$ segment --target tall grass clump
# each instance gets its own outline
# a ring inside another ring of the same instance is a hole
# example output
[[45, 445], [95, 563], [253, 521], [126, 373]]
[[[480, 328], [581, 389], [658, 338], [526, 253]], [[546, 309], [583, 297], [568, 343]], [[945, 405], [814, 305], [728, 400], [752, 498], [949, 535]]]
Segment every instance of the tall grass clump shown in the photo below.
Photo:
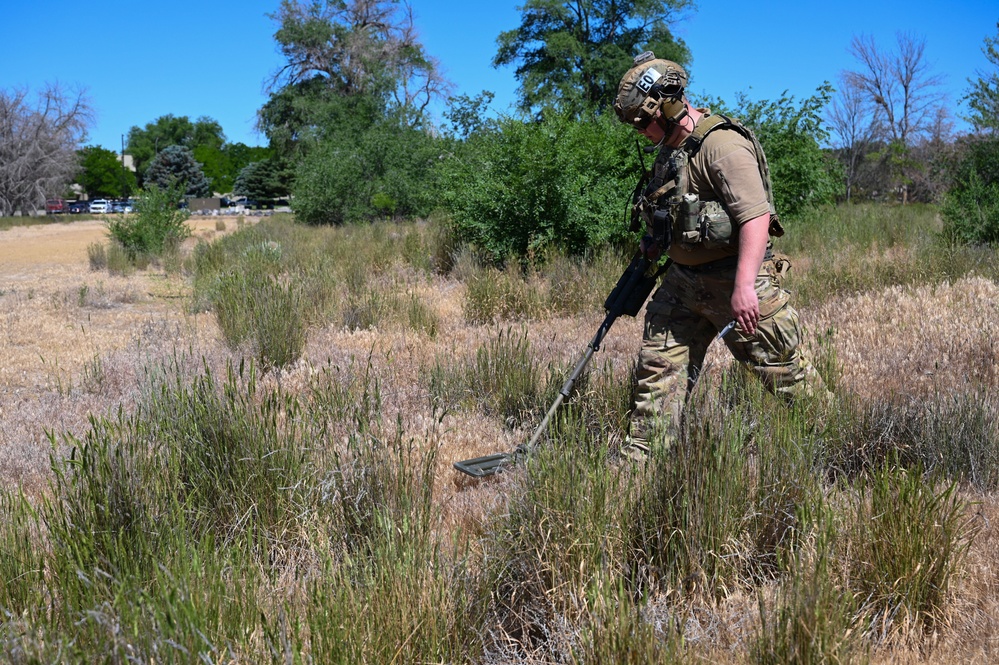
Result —
[[651, 478], [633, 513], [631, 531], [634, 543], [636, 581], [640, 586], [673, 594], [715, 597], [733, 588], [777, 575], [791, 558], [803, 534], [810, 530], [810, 519], [820, 498], [817, 474], [821, 438], [809, 406], [788, 408], [737, 367], [735, 373], [725, 376], [718, 395], [710, 396], [694, 393], [676, 437], [652, 448]]
[[224, 337], [230, 348], [237, 348], [245, 341], [250, 340], [254, 356], [264, 368], [283, 367], [298, 361], [305, 346], [310, 317], [300, 283], [273, 276], [251, 271], [230, 273], [219, 278], [213, 294], [214, 312]]
[[[441, 538], [441, 515], [432, 480], [437, 464], [435, 435], [428, 447], [404, 436], [401, 427], [384, 424], [375, 409], [353, 412], [359, 426], [344, 442], [303, 407], [346, 400], [332, 380], [311, 384], [302, 399], [275, 389], [261, 389], [253, 370], [230, 368], [221, 380], [206, 368], [190, 379], [175, 365], [151, 376], [135, 412], [94, 417], [84, 438], [64, 437], [72, 452], [67, 458], [53, 455], [53, 482], [40, 507], [9, 494], [0, 495], [0, 609], [0, 653], [14, 662], [141, 662], [260, 661], [304, 657], [320, 662], [468, 662], [482, 653], [482, 612], [487, 603], [472, 549], [461, 541]], [[340, 375], [349, 386], [343, 393], [378, 395], [368, 376], [350, 368]]]
[[627, 264], [617, 251], [605, 248], [588, 260], [568, 257], [555, 251], [548, 251], [528, 263], [526, 267], [512, 257], [502, 269], [488, 265], [476, 264], [468, 269], [463, 277], [467, 288], [465, 307], [465, 319], [470, 323], [485, 323], [501, 320], [534, 319], [549, 316], [569, 316], [589, 312], [600, 312], [603, 304]]
[[842, 588], [836, 567], [835, 528], [831, 511], [827, 508], [817, 522], [817, 528], [811, 543], [795, 553], [787, 574], [780, 582], [775, 598], [768, 603], [760, 593], [760, 624], [750, 651], [751, 662], [763, 665], [846, 663], [868, 662], [866, 647], [855, 624], [855, 603], [853, 595]]
[[[428, 279], [429, 273], [423, 255], [428, 233], [425, 224], [393, 225], [385, 223], [331, 229], [305, 227], [283, 217], [275, 216], [208, 244], [199, 245], [194, 252], [195, 289], [194, 308], [214, 310], [228, 342], [234, 349], [247, 340], [254, 342], [260, 362], [279, 366], [295, 360], [310, 327], [329, 325], [351, 329], [366, 329], [394, 324], [435, 335], [440, 323], [432, 309], [412, 295], [408, 298], [398, 295], [402, 287]], [[280, 348], [279, 340], [288, 339], [290, 348]], [[260, 349], [274, 348], [273, 352], [261, 354]]]
[[22, 618], [26, 626], [19, 649], [43, 659], [188, 662], [201, 657], [232, 658], [229, 636], [240, 634], [242, 626], [255, 625], [262, 610], [254, 593], [231, 595], [232, 588], [255, 589], [264, 583], [259, 570], [287, 543], [301, 543], [300, 515], [304, 487], [312, 467], [305, 466], [301, 437], [281, 416], [294, 406], [277, 394], [256, 396], [253, 379], [230, 372], [221, 385], [207, 371], [191, 385], [159, 381], [134, 413], [94, 417], [82, 441], [66, 434], [64, 441], [73, 449], [68, 458], [53, 457], [53, 486], [37, 511], [20, 513], [35, 522], [25, 533], [41, 534], [33, 550], [40, 564], [25, 560], [21, 577], [28, 579], [39, 564], [47, 574], [23, 603]]
[[547, 402], [554, 401], [558, 371], [549, 363], [546, 367], [539, 363], [531, 347], [525, 331], [518, 334], [508, 327], [477, 349], [473, 359], [462, 358], [444, 363], [437, 361], [429, 371], [429, 389], [432, 401], [441, 408], [478, 408], [487, 415], [498, 417], [509, 424], [521, 423], [543, 410]]
[[343, 523], [342, 542], [321, 559], [324, 573], [308, 583], [305, 600], [309, 652], [315, 662], [346, 663], [424, 662], [461, 662], [481, 654], [483, 610], [488, 592], [469, 566], [470, 551], [459, 541], [441, 543], [435, 535], [440, 526], [440, 512], [433, 493], [437, 446], [422, 451], [399, 430], [383, 439], [370, 435], [355, 435], [333, 471], [322, 484], [324, 503]]
[[876, 641], [897, 638], [920, 637], [946, 623], [948, 595], [951, 583], [968, 551], [970, 532], [965, 503], [958, 497], [954, 483], [939, 488], [932, 478], [925, 478], [920, 467], [909, 469], [887, 466], [871, 475], [869, 481], [859, 487], [848, 522], [849, 570], [850, 586], [859, 602], [865, 632]]
[[505, 517], [495, 523], [486, 541], [486, 562], [490, 562], [495, 588], [492, 611], [498, 624], [492, 648], [509, 658], [521, 658], [528, 654], [543, 661], [563, 658], [565, 653], [576, 653], [588, 662], [618, 662], [623, 653], [648, 654], [669, 652], [669, 646], [649, 639], [657, 632], [641, 618], [641, 608], [628, 584], [628, 539], [621, 516], [628, 513], [639, 484], [645, 479], [626, 467], [611, 467], [605, 438], [591, 432], [577, 420], [558, 417], [551, 430], [549, 443], [539, 448], [526, 462], [524, 474], [515, 479]]
[[792, 270], [789, 277], [790, 287], [800, 304], [822, 303], [830, 298], [896, 286], [953, 281], [973, 273], [994, 279], [998, 275], [994, 250], [987, 247], [955, 243], [943, 232], [939, 207], [926, 205], [845, 204], [814, 209], [800, 216], [776, 244], [776, 250], [789, 254], [792, 264], [802, 266]]
[[536, 278], [525, 278], [518, 263], [511, 260], [503, 270], [487, 266], [482, 267], [466, 280], [465, 320], [470, 324], [489, 323], [499, 320], [514, 320], [540, 317], [545, 310], [547, 298], [540, 281]]
[[872, 472], [897, 462], [908, 466], [919, 465], [928, 470], [969, 484], [979, 490], [989, 491], [999, 486], [999, 455], [994, 442], [999, 439], [999, 407], [992, 395], [971, 389], [963, 393], [941, 393], [926, 399], [914, 400], [907, 396], [889, 395], [863, 402], [848, 396], [839, 398], [837, 411], [830, 419], [826, 466], [831, 474], [851, 477]]

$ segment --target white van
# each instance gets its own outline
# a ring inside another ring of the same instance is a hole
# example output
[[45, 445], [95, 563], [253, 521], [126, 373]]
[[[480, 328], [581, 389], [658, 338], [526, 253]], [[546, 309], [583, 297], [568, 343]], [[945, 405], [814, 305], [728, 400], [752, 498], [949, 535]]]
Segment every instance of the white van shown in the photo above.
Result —
[[111, 212], [112, 204], [108, 200], [102, 199], [96, 199], [90, 203], [90, 213], [95, 214], [105, 214]]

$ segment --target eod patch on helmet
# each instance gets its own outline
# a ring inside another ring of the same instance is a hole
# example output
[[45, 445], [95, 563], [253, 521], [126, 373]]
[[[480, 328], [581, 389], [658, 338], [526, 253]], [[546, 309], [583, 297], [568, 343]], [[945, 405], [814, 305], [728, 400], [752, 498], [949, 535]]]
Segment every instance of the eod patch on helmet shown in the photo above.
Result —
[[682, 99], [687, 80], [686, 72], [675, 62], [655, 58], [654, 53], [649, 50], [635, 57], [633, 67], [622, 77], [614, 104], [614, 109], [620, 121], [634, 126], [639, 129], [645, 129], [659, 110], [667, 123], [678, 123], [686, 114], [686, 105]]

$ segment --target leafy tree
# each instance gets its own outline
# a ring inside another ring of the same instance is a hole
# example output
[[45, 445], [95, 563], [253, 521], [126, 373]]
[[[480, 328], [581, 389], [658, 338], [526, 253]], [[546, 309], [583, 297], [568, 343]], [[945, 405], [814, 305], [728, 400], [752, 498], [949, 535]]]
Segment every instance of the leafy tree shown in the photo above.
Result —
[[999, 131], [999, 22], [997, 22], [997, 35], [993, 37], [986, 37], [982, 51], [992, 66], [992, 72], [978, 72], [978, 80], [970, 80], [971, 88], [965, 98], [971, 110], [971, 115], [967, 118], [977, 130], [986, 130]]
[[520, 84], [520, 107], [528, 112], [551, 106], [576, 114], [587, 108], [604, 108], [612, 103], [620, 78], [631, 65], [634, 56], [645, 50], [653, 50], [657, 56], [685, 65], [690, 62], [690, 52], [686, 45], [671, 34], [670, 27], [694, 3], [690, 0], [525, 0], [522, 10], [521, 26], [501, 33], [498, 39], [498, 51], [493, 61], [494, 66], [518, 64], [515, 75]]
[[777, 211], [783, 217], [793, 217], [808, 208], [833, 201], [842, 188], [840, 166], [820, 148], [828, 137], [821, 114], [832, 93], [831, 84], [825, 83], [817, 89], [814, 95], [799, 102], [785, 92], [777, 101], [751, 101], [743, 94], [738, 94], [734, 108], [729, 108], [720, 100], [712, 101], [711, 106], [716, 110], [739, 118], [747, 127], [751, 128], [764, 148], [770, 168]]
[[211, 191], [210, 183], [190, 150], [182, 146], [174, 145], [162, 150], [154, 157], [145, 174], [145, 180], [148, 185], [154, 185], [162, 189], [179, 186], [182, 194], [198, 197], [208, 196]]
[[133, 125], [128, 134], [126, 152], [132, 155], [137, 172], [143, 177], [152, 161], [160, 151], [174, 145], [182, 146], [192, 150], [202, 146], [219, 149], [226, 143], [225, 136], [219, 123], [210, 117], [202, 117], [193, 122], [186, 116], [176, 117], [169, 113], [147, 124], [142, 128]]
[[634, 131], [608, 113], [582, 122], [568, 114], [549, 110], [535, 123], [507, 117], [499, 120], [495, 126], [474, 134], [456, 147], [455, 154], [438, 166], [442, 201], [453, 217], [454, 232], [497, 262], [557, 247], [576, 254], [601, 244], [623, 242], [628, 236], [625, 211], [639, 174]]
[[[425, 125], [427, 104], [447, 92], [449, 85], [417, 39], [411, 12], [407, 4], [391, 0], [319, 0], [312, 2], [284, 0], [273, 18], [280, 24], [275, 37], [287, 61], [270, 82], [270, 98], [259, 113], [259, 125], [269, 139], [277, 165], [290, 164], [296, 174], [293, 203], [300, 218], [313, 223], [337, 223], [373, 217], [390, 212], [403, 215], [422, 209], [413, 191], [424, 197], [429, 184], [418, 180], [430, 171], [420, 167], [424, 146], [433, 140], [419, 128]], [[398, 182], [386, 182], [389, 173], [395, 176]], [[401, 170], [403, 165], [413, 168], [408, 173]]]
[[88, 146], [78, 152], [81, 170], [77, 178], [77, 182], [91, 198], [123, 198], [129, 196], [136, 188], [136, 178], [134, 173], [124, 167], [118, 154], [110, 150], [97, 146]]
[[294, 199], [292, 203], [298, 218], [308, 223], [347, 223], [391, 216], [408, 217], [428, 214], [435, 203], [431, 184], [433, 167], [440, 158], [439, 141], [420, 129], [408, 125], [403, 117], [388, 117], [360, 132], [345, 128], [324, 138], [301, 162], [297, 171]]
[[272, 152], [269, 148], [256, 146], [252, 147], [241, 143], [228, 143], [219, 147], [212, 145], [199, 145], [192, 151], [195, 158], [201, 165], [206, 176], [211, 182], [214, 190], [222, 193], [233, 192], [234, 183], [241, 170], [251, 163], [268, 159]]
[[91, 107], [83, 92], [68, 93], [56, 85], [50, 85], [40, 92], [34, 105], [29, 100], [28, 89], [0, 90], [0, 196], [0, 216], [12, 215], [17, 209], [28, 215], [42, 206], [46, 198], [63, 193], [78, 169], [76, 150], [85, 137], [93, 118]]
[[448, 99], [448, 106], [444, 114], [451, 124], [451, 128], [455, 135], [462, 139], [467, 138], [472, 134], [484, 130], [490, 121], [486, 116], [487, 110], [495, 95], [490, 91], [483, 91], [474, 98], [462, 94]]
[[[269, 86], [271, 97], [259, 113], [259, 124], [282, 159], [301, 154], [300, 141], [320, 138], [331, 117], [358, 125], [369, 125], [390, 114], [402, 114], [412, 126], [424, 122], [426, 108], [432, 100], [445, 94], [450, 86], [440, 74], [436, 61], [427, 54], [417, 38], [412, 14], [408, 5], [392, 0], [320, 0], [313, 2], [283, 0], [278, 11], [272, 17], [280, 25], [274, 36], [287, 62], [273, 76]], [[348, 113], [352, 104], [342, 104], [344, 97], [360, 100], [357, 114]]]

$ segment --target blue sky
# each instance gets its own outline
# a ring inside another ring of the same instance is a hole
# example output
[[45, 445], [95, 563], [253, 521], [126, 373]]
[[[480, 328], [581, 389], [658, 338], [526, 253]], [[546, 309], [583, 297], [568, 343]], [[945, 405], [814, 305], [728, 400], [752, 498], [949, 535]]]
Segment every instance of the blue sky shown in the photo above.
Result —
[[[35, 0], [31, 2], [8, 0], [0, 13], [4, 36], [0, 43], [0, 88], [27, 87], [34, 91], [51, 82], [86, 88], [97, 117], [89, 143], [120, 151], [121, 137], [134, 125], [142, 126], [162, 115], [210, 116], [220, 122], [229, 140], [259, 146], [267, 140], [253, 131], [255, 112], [265, 102], [264, 83], [282, 62], [273, 40], [275, 24], [267, 15], [275, 11], [279, 0], [174, 0], [170, 2]], [[945, 77], [944, 93], [959, 115], [968, 78], [990, 67], [981, 51], [985, 36], [996, 36], [999, 5], [995, 0], [954, 0], [950, 2], [845, 0], [821, 3], [780, 0], [733, 2], [702, 0], [674, 32], [692, 49], [691, 92], [729, 99], [742, 90], [752, 99], [774, 99], [786, 91], [798, 98], [810, 96], [825, 80], [835, 83], [840, 71], [857, 66], [847, 50], [853, 35], [871, 34], [883, 49], [893, 46], [899, 30], [925, 38], [927, 59], [933, 71]], [[515, 101], [517, 84], [511, 68], [492, 68], [498, 33], [519, 26], [518, 0], [496, 0], [486, 3], [463, 0], [411, 0], [421, 38], [428, 52], [438, 59], [458, 92], [472, 96], [485, 89], [496, 93], [493, 109], [503, 112]]]

